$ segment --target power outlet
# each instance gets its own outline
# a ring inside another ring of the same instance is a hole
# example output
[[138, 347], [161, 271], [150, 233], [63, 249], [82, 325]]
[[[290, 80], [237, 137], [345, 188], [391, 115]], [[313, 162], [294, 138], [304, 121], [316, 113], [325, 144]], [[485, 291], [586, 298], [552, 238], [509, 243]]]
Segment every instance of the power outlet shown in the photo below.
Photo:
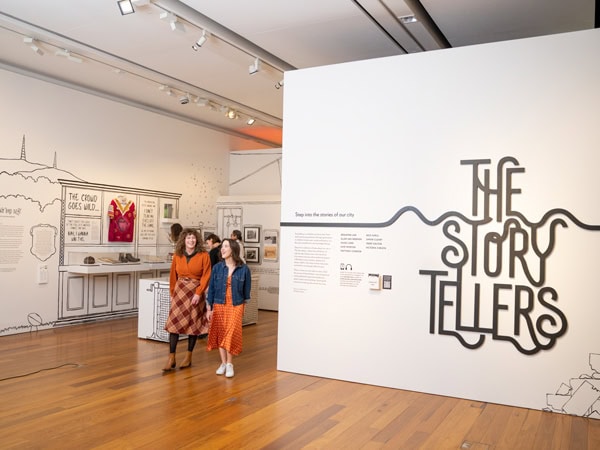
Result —
[[37, 283], [40, 284], [47, 284], [49, 280], [48, 266], [46, 265], [40, 265], [38, 266], [37, 279]]

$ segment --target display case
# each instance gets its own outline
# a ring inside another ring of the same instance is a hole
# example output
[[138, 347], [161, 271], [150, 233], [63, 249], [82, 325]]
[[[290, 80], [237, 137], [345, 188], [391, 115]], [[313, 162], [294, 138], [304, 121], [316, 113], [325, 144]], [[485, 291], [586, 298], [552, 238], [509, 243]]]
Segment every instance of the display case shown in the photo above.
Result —
[[[174, 220], [178, 215], [178, 206], [180, 194], [67, 180], [60, 180], [62, 187], [62, 202], [60, 238], [59, 283], [59, 311], [58, 322], [88, 321], [94, 319], [137, 314], [139, 280], [168, 276], [170, 268], [169, 255], [174, 248], [161, 224], [162, 219]], [[165, 217], [165, 211], [172, 217]]]

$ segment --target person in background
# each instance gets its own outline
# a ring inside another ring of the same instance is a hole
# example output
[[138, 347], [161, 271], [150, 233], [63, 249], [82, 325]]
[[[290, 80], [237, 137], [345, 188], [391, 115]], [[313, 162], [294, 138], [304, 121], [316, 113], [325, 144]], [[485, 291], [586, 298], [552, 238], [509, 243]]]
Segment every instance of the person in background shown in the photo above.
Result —
[[[171, 243], [175, 246], [177, 244], [180, 234], [183, 229], [182, 225], [178, 223], [173, 223], [170, 228], [169, 239]], [[172, 260], [174, 253], [169, 251], [168, 256], [168, 260], [172, 262]]]
[[240, 252], [239, 254], [241, 259], [245, 264], [245, 252], [243, 243], [242, 238], [242, 234], [240, 230], [233, 230], [230, 237], [233, 240], [237, 241], [240, 247]]
[[210, 326], [207, 345], [207, 350], [219, 349], [221, 363], [216, 371], [217, 375], [224, 375], [229, 378], [234, 376], [234, 370], [232, 360], [234, 355], [240, 354], [242, 350], [242, 322], [246, 303], [250, 301], [251, 281], [250, 270], [240, 257], [240, 248], [238, 242], [232, 239], [224, 239], [221, 246], [222, 261], [215, 265], [212, 271], [207, 296], [207, 301], [209, 308]]
[[171, 302], [169, 314], [164, 328], [169, 334], [169, 358], [162, 371], [172, 371], [176, 365], [176, 349], [180, 334], [188, 334], [187, 353], [179, 369], [190, 367], [192, 362], [192, 353], [198, 337], [207, 333], [209, 326], [209, 315], [206, 307], [205, 294], [211, 274], [211, 267], [209, 255], [204, 249], [199, 232], [190, 228], [186, 228], [180, 233], [171, 265], [170, 278], [170, 286]]
[[209, 255], [211, 263], [211, 267], [213, 266], [221, 260], [221, 239], [215, 234], [213, 233], [208, 235], [206, 239], [206, 244], [209, 251]]
[[170, 229], [170, 233], [169, 237], [172, 243], [177, 244], [178, 240], [180, 234], [183, 229], [182, 225], [178, 223], [175, 223], [171, 225]]

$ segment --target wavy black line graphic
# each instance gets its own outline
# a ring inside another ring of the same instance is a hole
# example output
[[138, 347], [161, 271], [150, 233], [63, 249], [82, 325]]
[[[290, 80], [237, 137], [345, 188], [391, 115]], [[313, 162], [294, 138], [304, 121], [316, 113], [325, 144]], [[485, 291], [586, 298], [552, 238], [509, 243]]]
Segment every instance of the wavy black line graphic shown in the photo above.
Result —
[[[389, 220], [382, 222], [360, 222], [356, 223], [340, 222], [280, 222], [280, 226], [285, 227], [320, 227], [329, 228], [333, 227], [338, 228], [384, 228], [392, 225], [403, 215], [408, 212], [413, 212], [424, 223], [431, 226], [438, 225], [451, 217], [456, 217], [471, 225], [481, 225], [493, 222], [491, 217], [476, 219], [472, 219], [457, 211], [450, 211], [446, 212], [434, 219], [428, 219], [416, 206], [404, 206], [397, 211]], [[518, 218], [526, 225], [534, 229], [545, 225], [553, 215], [563, 215], [567, 217], [575, 224], [583, 229], [594, 231], [600, 231], [600, 225], [587, 224], [580, 220], [568, 210], [561, 208], [554, 208], [545, 213], [540, 222], [533, 222], [526, 219], [525, 216], [518, 212], [513, 212], [507, 218], [514, 217]]]

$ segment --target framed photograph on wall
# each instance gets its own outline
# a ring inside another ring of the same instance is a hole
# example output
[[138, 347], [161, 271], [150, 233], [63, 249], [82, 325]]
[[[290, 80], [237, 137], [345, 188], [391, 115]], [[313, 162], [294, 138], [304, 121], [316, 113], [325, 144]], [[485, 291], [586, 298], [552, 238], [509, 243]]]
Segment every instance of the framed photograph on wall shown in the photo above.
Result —
[[251, 226], [244, 226], [243, 231], [244, 229], [243, 242], [246, 243], [260, 243], [260, 228], [262, 227], [255, 225]]
[[260, 247], [254, 247], [246, 246], [244, 247], [245, 259], [247, 263], [260, 263]]
[[203, 239], [205, 242], [209, 235], [214, 234], [215, 234], [215, 229], [213, 228], [204, 228], [203, 231]]
[[264, 261], [278, 261], [278, 230], [264, 230], [263, 235], [263, 257]]

